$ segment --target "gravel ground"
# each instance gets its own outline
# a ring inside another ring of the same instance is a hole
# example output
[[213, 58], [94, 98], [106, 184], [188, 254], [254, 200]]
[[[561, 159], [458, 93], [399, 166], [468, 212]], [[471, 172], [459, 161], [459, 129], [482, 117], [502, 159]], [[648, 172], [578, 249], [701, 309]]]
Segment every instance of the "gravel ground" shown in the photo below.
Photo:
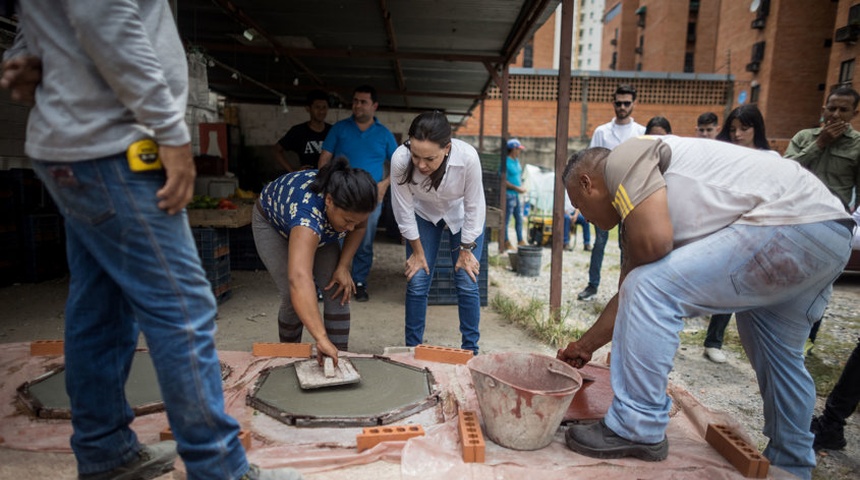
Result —
[[[763, 425], [762, 402], [754, 373], [742, 349], [733, 319], [727, 330], [724, 348], [729, 360], [724, 364], [716, 364], [704, 358], [702, 344], [708, 323], [707, 318], [692, 318], [687, 320], [669, 380], [684, 387], [711, 409], [728, 412], [742, 423], [760, 450], [766, 446], [768, 440], [761, 432]], [[816, 412], [820, 412], [826, 397], [856, 343], [860, 325], [860, 278], [843, 278], [838, 281], [812, 356], [807, 359], [807, 366], [816, 379], [818, 394]], [[581, 238], [575, 250], [563, 252], [562, 286], [562, 310], [569, 325], [584, 329], [590, 325], [615, 292], [619, 274], [619, 249], [616, 237], [612, 235], [608, 243], [602, 271], [601, 285], [596, 299], [586, 302], [576, 301], [576, 294], [586, 286], [590, 254], [582, 249]], [[499, 265], [494, 267], [491, 281], [501, 294], [522, 302], [533, 298], [549, 302], [551, 250], [544, 247], [541, 272], [538, 277], [521, 277], [511, 270], [506, 255], [499, 256]], [[860, 472], [860, 416], [853, 414], [846, 429], [848, 448], [839, 452], [825, 452], [819, 455], [814, 479], [857, 479]], [[490, 254], [498, 253], [497, 243], [492, 243]]]

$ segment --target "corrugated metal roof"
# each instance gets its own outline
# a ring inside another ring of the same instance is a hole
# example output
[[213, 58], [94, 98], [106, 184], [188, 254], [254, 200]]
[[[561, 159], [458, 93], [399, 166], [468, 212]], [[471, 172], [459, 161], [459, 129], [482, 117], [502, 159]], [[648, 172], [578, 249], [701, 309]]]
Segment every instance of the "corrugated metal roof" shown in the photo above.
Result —
[[[308, 91], [318, 87], [330, 93], [335, 102], [345, 105], [350, 103], [353, 88], [362, 84], [372, 84], [379, 92], [380, 109], [418, 111], [437, 109], [447, 112], [452, 122], [457, 123], [476, 105], [491, 83], [491, 73], [512, 60], [519, 48], [554, 11], [560, 0], [178, 0], [178, 23], [181, 36], [189, 49], [198, 50], [212, 60], [208, 73], [210, 88], [234, 101], [278, 104], [283, 96], [290, 105], [302, 104]], [[243, 33], [253, 33], [251, 41]]]

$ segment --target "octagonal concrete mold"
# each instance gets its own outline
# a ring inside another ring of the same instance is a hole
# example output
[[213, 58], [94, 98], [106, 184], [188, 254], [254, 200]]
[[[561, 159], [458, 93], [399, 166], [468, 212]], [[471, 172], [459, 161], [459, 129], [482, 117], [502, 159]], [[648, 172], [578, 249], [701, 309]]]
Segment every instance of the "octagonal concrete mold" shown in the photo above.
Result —
[[[71, 419], [70, 401], [66, 392], [65, 383], [64, 366], [59, 366], [30, 381], [26, 382], [17, 388], [17, 396], [20, 402], [37, 418], [55, 419]], [[133, 411], [136, 416], [144, 415], [165, 410], [161, 396], [154, 367], [148, 351], [142, 350], [137, 350], [134, 355], [125, 390], [128, 401]], [[226, 379], [230, 373], [229, 367], [221, 362], [222, 379]]]
[[312, 390], [300, 389], [294, 363], [264, 369], [246, 398], [246, 404], [286, 424], [301, 427], [346, 427], [373, 426], [389, 424], [424, 410], [439, 403], [439, 392], [434, 386], [435, 382], [430, 370], [396, 362], [384, 357], [349, 357], [362, 380], [356, 384], [330, 387]]

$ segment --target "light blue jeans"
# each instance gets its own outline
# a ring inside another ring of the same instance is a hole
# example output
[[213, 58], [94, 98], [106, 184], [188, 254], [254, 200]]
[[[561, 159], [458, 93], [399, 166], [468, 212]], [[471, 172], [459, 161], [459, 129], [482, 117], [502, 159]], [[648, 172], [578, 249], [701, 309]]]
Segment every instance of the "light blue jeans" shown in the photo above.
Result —
[[354, 283], [361, 283], [367, 286], [367, 281], [373, 262], [373, 243], [376, 235], [378, 223], [382, 212], [382, 204], [381, 201], [370, 215], [367, 221], [367, 229], [360, 245], [354, 256], [352, 264], [352, 275]]
[[513, 215], [516, 235], [518, 243], [523, 243], [523, 212], [518, 192], [506, 192], [506, 199], [504, 227], [504, 238], [506, 243], [509, 242], [508, 233], [508, 228], [511, 215]]
[[[435, 225], [416, 215], [420, 241], [425, 254], [425, 258], [430, 269], [430, 275], [420, 269], [407, 284], [405, 312], [405, 346], [415, 346], [422, 343], [425, 326], [428, 298], [440, 248], [442, 234], [446, 234], [444, 219]], [[478, 352], [480, 313], [480, 295], [479, 284], [471, 279], [462, 268], [454, 272], [454, 282], [457, 291], [461, 338], [461, 348]], [[459, 249], [462, 230], [454, 235], [448, 229], [450, 251], [440, 253], [451, 256], [451, 270], [459, 258]], [[477, 246], [473, 252], [479, 261], [483, 251], [484, 233], [475, 240]], [[411, 245], [407, 241], [406, 248], [407, 260], [412, 254]], [[487, 271], [481, 271], [478, 275], [487, 275]]]
[[768, 227], [735, 225], [675, 250], [659, 261], [636, 268], [627, 276], [619, 291], [619, 308], [614, 330], [612, 348], [612, 385], [615, 397], [605, 419], [606, 425], [620, 436], [636, 442], [655, 443], [664, 439], [671, 401], [665, 391], [685, 317], [735, 312], [741, 341], [755, 371], [764, 403], [764, 434], [771, 440], [763, 453], [773, 464], [803, 478], [809, 478], [816, 463], [809, 426], [815, 400], [814, 384], [804, 365], [802, 349], [812, 324], [820, 318], [830, 297], [833, 283], [849, 258], [851, 234], [848, 229], [834, 221], [801, 225]]
[[134, 417], [124, 391], [139, 333], [143, 332], [154, 363], [169, 422], [190, 479], [235, 479], [249, 470], [244, 451], [238, 439], [239, 424], [225, 413], [220, 368], [214, 342], [216, 303], [201, 265], [185, 212], [171, 216], [158, 208], [155, 193], [165, 182], [164, 172], [130, 173], [125, 154], [74, 163], [33, 162], [33, 167], [64, 214], [71, 276], [65, 322], [66, 387], [71, 403], [73, 432], [71, 442], [80, 475], [110, 470], [135, 459], [140, 446], [134, 432], [129, 427]]

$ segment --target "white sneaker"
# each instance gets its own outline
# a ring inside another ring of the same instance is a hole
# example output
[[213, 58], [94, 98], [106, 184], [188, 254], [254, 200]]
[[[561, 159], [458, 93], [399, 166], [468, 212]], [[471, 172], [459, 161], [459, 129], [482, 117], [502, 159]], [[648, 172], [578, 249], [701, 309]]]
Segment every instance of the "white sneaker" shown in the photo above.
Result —
[[712, 347], [707, 347], [704, 352], [704, 356], [710, 360], [715, 363], [724, 363], [728, 360], [725, 354], [721, 349]]

